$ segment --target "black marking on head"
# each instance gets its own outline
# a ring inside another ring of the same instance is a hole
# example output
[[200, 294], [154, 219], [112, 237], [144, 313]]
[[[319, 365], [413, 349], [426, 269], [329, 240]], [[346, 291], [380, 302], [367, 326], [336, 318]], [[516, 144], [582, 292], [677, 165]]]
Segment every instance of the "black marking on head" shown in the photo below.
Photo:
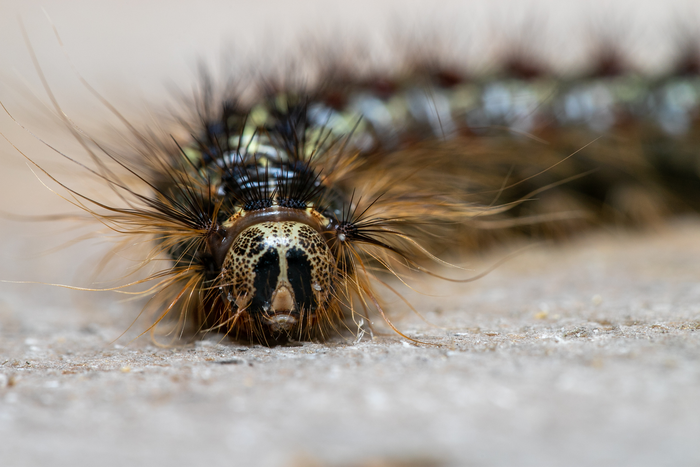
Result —
[[291, 285], [294, 295], [295, 305], [297, 310], [315, 311], [317, 306], [314, 294], [312, 290], [312, 266], [307, 257], [306, 253], [299, 248], [293, 247], [286, 252], [287, 268], [287, 278]]
[[262, 256], [255, 265], [253, 271], [255, 276], [254, 281], [255, 293], [248, 312], [257, 313], [263, 310], [269, 309], [272, 295], [275, 290], [280, 272], [280, 258], [277, 250], [273, 248], [269, 248]]

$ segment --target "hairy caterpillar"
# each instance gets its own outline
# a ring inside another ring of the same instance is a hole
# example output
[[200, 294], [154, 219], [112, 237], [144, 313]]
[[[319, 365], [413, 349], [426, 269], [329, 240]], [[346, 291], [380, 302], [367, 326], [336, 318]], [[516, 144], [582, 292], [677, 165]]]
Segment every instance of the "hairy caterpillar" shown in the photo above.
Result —
[[[219, 109], [209, 110], [211, 96], [204, 92], [190, 143], [161, 141], [133, 130], [138, 150], [138, 164], [124, 161], [92, 140], [82, 140], [97, 166], [93, 169], [64, 155], [116, 191], [122, 205], [110, 205], [82, 194], [43, 171], [75, 197], [75, 204], [118, 233], [153, 237], [156, 246], [144, 263], [167, 257], [172, 264], [145, 279], [160, 281], [149, 290], [163, 295], [164, 311], [156, 320], [156, 324], [170, 313], [192, 320], [199, 331], [219, 330], [238, 339], [271, 342], [288, 339], [301, 340], [327, 336], [347, 309], [352, 317], [365, 315], [370, 306], [385, 314], [373, 290], [377, 266], [399, 274], [401, 270], [425, 271], [416, 257], [435, 258], [413, 238], [431, 223], [458, 222], [507, 209], [467, 203], [457, 178], [453, 187], [435, 182], [430, 164], [420, 156], [398, 162], [394, 153], [376, 153], [364, 162], [354, 140], [359, 120], [348, 133], [336, 133], [343, 122], [330, 126], [332, 109], [320, 109], [310, 93], [269, 92], [259, 103], [247, 108], [233, 100], [225, 100]], [[105, 161], [112, 162], [153, 193], [145, 195], [132, 188]]]
[[[484, 214], [516, 216], [505, 223], [531, 225], [540, 213], [536, 203], [517, 202], [545, 186], [598, 169], [596, 174], [546, 195], [551, 199], [576, 194], [576, 210], [590, 211], [594, 218], [620, 217], [643, 223], [674, 204], [678, 188], [694, 193], [695, 178], [680, 186], [659, 175], [647, 156], [620, 142], [620, 131], [639, 133], [675, 147], [669, 151], [681, 155], [689, 125], [694, 124], [694, 75], [679, 86], [692, 95], [678, 105], [672, 82], [630, 83], [614, 79], [627, 72], [610, 72], [615, 66], [600, 66], [585, 83], [561, 81], [542, 90], [542, 77], [552, 77], [528, 63], [506, 62], [504, 76], [475, 80], [448, 68], [416, 61], [407, 76], [352, 76], [335, 63], [321, 85], [306, 89], [270, 83], [248, 101], [235, 93], [222, 96], [205, 91], [194, 104], [198, 119], [184, 122], [191, 137], [185, 140], [158, 139], [134, 130], [139, 162], [127, 161], [92, 142], [96, 167], [92, 172], [128, 199], [123, 205], [98, 204], [89, 212], [120, 231], [155, 236], [157, 246], [148, 260], [166, 256], [175, 264], [156, 275], [165, 279], [156, 287], [176, 292], [164, 301], [162, 317], [170, 313], [193, 319], [198, 330], [220, 330], [243, 340], [307, 339], [327, 335], [347, 308], [354, 314], [379, 305], [372, 289], [376, 267], [424, 271], [417, 258], [430, 255], [412, 238], [425, 238], [425, 224], [440, 223], [455, 237], [470, 219], [483, 224]], [[131, 187], [104, 162], [110, 159], [150, 188], [149, 196]], [[635, 115], [639, 102], [627, 100], [629, 95], [646, 96], [658, 93], [662, 101]], [[512, 190], [504, 190], [495, 208], [490, 204], [504, 179]], [[584, 147], [573, 165], [557, 162]], [[613, 144], [585, 147], [600, 134]], [[631, 128], [619, 124], [632, 115], [637, 123]], [[522, 133], [549, 141], [548, 145], [522, 137]], [[682, 161], [680, 172], [685, 176], [689, 161]]]

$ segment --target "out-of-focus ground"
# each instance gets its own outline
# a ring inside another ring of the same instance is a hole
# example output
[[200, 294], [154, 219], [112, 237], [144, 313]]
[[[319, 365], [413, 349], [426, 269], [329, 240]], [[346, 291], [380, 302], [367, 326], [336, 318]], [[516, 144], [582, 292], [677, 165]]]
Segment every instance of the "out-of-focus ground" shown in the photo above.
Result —
[[[400, 290], [435, 328], [414, 316], [399, 299], [386, 297], [399, 329], [438, 346], [413, 346], [375, 321], [383, 335], [356, 343], [343, 340], [270, 348], [209, 340], [163, 348], [145, 337], [132, 341], [142, 321], [120, 339], [142, 304], [125, 302], [117, 294], [70, 291], [45, 285], [0, 283], [0, 466], [172, 465], [351, 466], [579, 465], [700, 466], [700, 222], [689, 217], [646, 232], [598, 231], [568, 243], [527, 250], [483, 279], [464, 285], [428, 280], [419, 285], [428, 296]], [[182, 17], [182, 12], [155, 3], [135, 17], [124, 7], [94, 6], [94, 2], [74, 1], [75, 9], [47, 7], [77, 67], [113, 99], [130, 95], [133, 102], [162, 88], [163, 79], [192, 68], [195, 50], [212, 60], [212, 47], [221, 47], [223, 22], [273, 37], [288, 15], [207, 10]], [[95, 241], [54, 249], [85, 232], [69, 228], [75, 223], [18, 222], [3, 218], [0, 223], [0, 279], [91, 286], [90, 275], [105, 249]], [[2, 57], [2, 100], [16, 114], [33, 115], [32, 129], [53, 144], [52, 125], [39, 86], [13, 15], [19, 7], [7, 2]], [[8, 144], [1, 140], [0, 210], [17, 214], [66, 213], [66, 204], [43, 187]], [[70, 106], [75, 96], [87, 94], [65, 62], [35, 2], [22, 2], [25, 24], [63, 104]], [[2, 133], [64, 180], [75, 181], [74, 170], [2, 116]], [[466, 260], [465, 266], [479, 272], [508, 252], [496, 251]], [[160, 32], [147, 20], [164, 15]], [[306, 15], [314, 2], [304, 2], [299, 14]], [[342, 11], [368, 9], [366, 3]], [[60, 148], [76, 147], [61, 140]], [[352, 21], [365, 20], [358, 12]]]

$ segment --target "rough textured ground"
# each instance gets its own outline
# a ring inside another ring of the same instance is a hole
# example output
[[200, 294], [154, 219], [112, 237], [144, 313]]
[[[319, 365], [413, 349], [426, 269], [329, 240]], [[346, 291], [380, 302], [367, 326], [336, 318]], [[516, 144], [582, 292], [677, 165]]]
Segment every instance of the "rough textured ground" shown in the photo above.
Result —
[[[430, 327], [407, 312], [396, 323], [411, 335], [441, 346], [415, 346], [391, 334], [355, 343], [339, 339], [326, 344], [310, 343], [295, 347], [248, 347], [214, 339], [170, 348], [155, 347], [148, 338], [113, 342], [133, 317], [134, 305], [120, 304], [112, 297], [64, 291], [44, 286], [3, 284], [0, 306], [0, 453], [1, 465], [255, 465], [272, 466], [631, 465], [700, 465], [700, 222], [688, 220], [654, 232], [630, 234], [599, 233], [567, 245], [529, 250], [480, 281], [461, 286], [430, 280], [422, 289], [440, 297], [405, 294], [428, 319], [446, 329]], [[71, 253], [63, 250], [24, 266], [43, 280]], [[17, 240], [3, 251], [3, 276], [24, 271], [15, 251], [26, 244]], [[505, 253], [497, 252], [482, 260], [473, 260], [469, 265], [479, 270]], [[26, 225], [4, 224], [3, 233], [28, 230]], [[394, 311], [405, 308], [399, 300], [389, 300]], [[81, 262], [68, 261], [77, 270]]]

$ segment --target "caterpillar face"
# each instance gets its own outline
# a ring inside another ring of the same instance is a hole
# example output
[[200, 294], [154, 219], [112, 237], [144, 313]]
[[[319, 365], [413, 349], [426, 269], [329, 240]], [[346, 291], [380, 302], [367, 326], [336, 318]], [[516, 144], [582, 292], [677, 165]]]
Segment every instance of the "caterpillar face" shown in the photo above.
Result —
[[244, 313], [250, 323], [272, 335], [284, 333], [294, 336], [304, 327], [315, 326], [318, 320], [317, 312], [326, 308], [331, 297], [335, 275], [335, 261], [325, 241], [318, 232], [309, 226], [300, 222], [287, 221], [283, 222], [264, 222], [247, 228], [237, 236], [226, 255], [221, 273], [223, 285], [222, 293], [237, 313]]

